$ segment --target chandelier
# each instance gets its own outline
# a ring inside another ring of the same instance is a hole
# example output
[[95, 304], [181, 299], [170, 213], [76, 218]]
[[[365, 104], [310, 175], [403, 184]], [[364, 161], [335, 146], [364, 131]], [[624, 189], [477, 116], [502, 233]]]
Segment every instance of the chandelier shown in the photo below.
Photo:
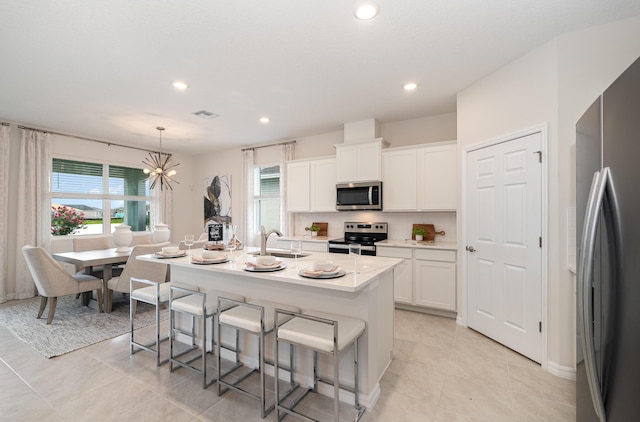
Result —
[[162, 132], [166, 129], [163, 127], [156, 127], [160, 135], [160, 151], [155, 153], [151, 152], [149, 154], [142, 162], [146, 166], [143, 170], [144, 173], [149, 175], [148, 179], [151, 183], [150, 189], [154, 189], [159, 180], [159, 186], [161, 191], [165, 187], [172, 190], [171, 182], [180, 183], [172, 179], [177, 173], [174, 168], [180, 164], [171, 164], [171, 154], [162, 154]]

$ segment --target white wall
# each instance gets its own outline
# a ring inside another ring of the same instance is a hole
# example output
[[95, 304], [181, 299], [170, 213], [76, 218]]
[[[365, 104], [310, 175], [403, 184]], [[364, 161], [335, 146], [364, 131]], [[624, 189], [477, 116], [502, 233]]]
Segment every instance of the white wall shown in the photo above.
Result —
[[[566, 272], [567, 252], [568, 246], [566, 233], [571, 230], [566, 224], [565, 214], [568, 208], [575, 206], [575, 124], [584, 112], [609, 85], [633, 62], [640, 56], [640, 16], [560, 36], [558, 44], [559, 55], [558, 64], [559, 85], [558, 98], [558, 144], [556, 149], [559, 165], [557, 169], [558, 191], [557, 211], [559, 216], [559, 250], [562, 254], [557, 271], [557, 277], [561, 280], [558, 298], [575, 298], [573, 278]], [[566, 302], [558, 304], [560, 313], [559, 346], [559, 362], [573, 362], [575, 354], [575, 342], [572, 337], [564, 334], [575, 331], [575, 302], [570, 306]]]
[[[195, 187], [191, 200], [196, 204], [195, 213], [188, 215], [188, 219], [193, 222], [193, 231], [203, 225], [202, 203], [203, 189], [202, 182], [205, 178], [215, 175], [230, 174], [232, 186], [232, 219], [239, 227], [239, 237], [242, 241], [246, 236], [244, 230], [245, 213], [244, 208], [245, 202], [241, 195], [244, 178], [242, 171], [242, 153], [240, 147], [193, 157], [193, 183]], [[348, 221], [388, 221], [390, 225], [390, 235], [404, 238], [412, 223], [434, 223], [437, 229], [447, 231], [447, 240], [451, 239], [455, 240], [456, 227], [455, 222], [455, 213], [437, 213], [433, 217], [426, 213], [337, 213], [311, 214], [301, 213], [294, 216], [295, 234], [304, 234], [304, 227], [308, 226], [312, 220], [329, 222], [329, 235], [336, 238], [343, 236], [343, 222]], [[382, 133], [388, 133], [391, 146], [399, 146], [456, 139], [455, 112], [449, 114], [382, 124]], [[295, 158], [300, 159], [328, 156], [335, 156], [335, 144], [343, 143], [343, 131], [338, 131], [296, 139]], [[266, 163], [277, 162], [279, 148], [256, 148], [255, 163]]]
[[[142, 160], [149, 154], [145, 151], [98, 143], [57, 135], [53, 135], [52, 139], [53, 149], [52, 153], [55, 158], [62, 158], [76, 160], [86, 160], [94, 162], [109, 163], [132, 167], [143, 167]], [[193, 207], [195, 206], [191, 200], [192, 176], [193, 167], [191, 163], [194, 158], [176, 152], [172, 158], [172, 162], [181, 164], [175, 169], [179, 172], [174, 178], [180, 183], [173, 184], [173, 220], [171, 226], [171, 241], [178, 242], [187, 233], [199, 235], [200, 232], [193, 232], [189, 220], [183, 217], [184, 212], [194, 213]], [[61, 246], [53, 243], [64, 243], [64, 239], [56, 239], [51, 245], [56, 251], [61, 250]]]
[[[550, 365], [571, 369], [575, 364], [575, 303], [574, 282], [567, 265], [567, 207], [575, 205], [575, 125], [577, 120], [598, 95], [640, 54], [640, 16], [564, 35], [534, 50], [467, 88], [458, 94], [458, 147], [460, 151], [469, 146], [542, 123], [548, 122], [548, 178], [550, 182], [548, 192], [548, 298], [548, 342], [547, 355]], [[459, 275], [459, 283], [463, 283], [465, 279], [462, 271]]]

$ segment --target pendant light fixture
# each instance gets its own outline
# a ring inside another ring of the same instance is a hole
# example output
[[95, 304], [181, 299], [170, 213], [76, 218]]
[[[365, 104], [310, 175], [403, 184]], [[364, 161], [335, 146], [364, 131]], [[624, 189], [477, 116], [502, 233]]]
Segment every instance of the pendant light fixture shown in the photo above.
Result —
[[160, 141], [160, 151], [156, 153], [150, 153], [142, 162], [146, 166], [143, 170], [144, 173], [149, 175], [148, 179], [151, 183], [150, 189], [153, 189], [159, 181], [160, 191], [164, 188], [173, 189], [170, 183], [172, 182], [179, 183], [171, 178], [177, 174], [174, 168], [180, 164], [171, 164], [171, 154], [162, 154], [162, 132], [165, 128], [159, 126], [155, 128], [159, 131]]

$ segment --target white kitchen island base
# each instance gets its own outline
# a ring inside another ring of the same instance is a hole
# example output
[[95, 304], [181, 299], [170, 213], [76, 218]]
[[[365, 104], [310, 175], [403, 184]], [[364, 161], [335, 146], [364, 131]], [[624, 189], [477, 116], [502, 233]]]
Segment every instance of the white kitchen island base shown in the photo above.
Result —
[[[364, 320], [366, 329], [360, 340], [358, 358], [360, 403], [370, 409], [375, 405], [380, 394], [379, 382], [391, 361], [394, 325], [393, 270], [401, 261], [393, 258], [371, 257], [360, 256], [358, 263], [359, 274], [355, 277], [352, 271], [352, 260], [342, 255], [319, 253], [307, 258], [299, 258], [298, 265], [301, 269], [315, 259], [330, 259], [349, 272], [346, 276], [336, 279], [310, 279], [299, 276], [293, 259], [282, 259], [289, 267], [278, 272], [249, 272], [243, 270], [244, 264], [240, 262], [211, 265], [200, 265], [190, 264], [187, 258], [161, 260], [148, 256], [138, 258], [171, 265], [171, 280], [190, 284], [203, 289], [213, 289], [241, 295], [248, 301], [258, 299], [297, 306], [304, 311], [315, 310], [343, 315]], [[295, 379], [302, 386], [313, 386], [312, 353], [304, 350], [296, 352], [294, 366]], [[255, 360], [257, 344], [251, 336], [241, 336], [241, 361], [252, 368], [258, 365]], [[353, 350], [343, 354], [340, 365], [340, 383], [349, 386], [353, 384]], [[320, 354], [319, 372], [321, 376], [331, 379], [333, 374], [331, 361]], [[289, 366], [289, 347], [280, 347], [280, 357], [283, 367]], [[267, 360], [273, 359], [274, 338], [270, 333], [267, 342]], [[222, 343], [233, 344], [234, 335], [232, 330], [223, 330]], [[331, 386], [320, 384], [319, 393], [334, 396]], [[341, 391], [341, 400], [353, 404], [353, 395]], [[267, 373], [273, 374], [273, 366], [267, 366]], [[281, 374], [281, 379], [287, 379], [286, 374]]]

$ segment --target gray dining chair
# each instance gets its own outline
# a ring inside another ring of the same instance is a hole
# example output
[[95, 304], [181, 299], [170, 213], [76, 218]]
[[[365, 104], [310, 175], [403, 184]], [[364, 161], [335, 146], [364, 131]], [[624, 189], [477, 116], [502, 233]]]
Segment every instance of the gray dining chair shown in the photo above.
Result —
[[[137, 245], [133, 247], [123, 270], [121, 274], [108, 280], [106, 288], [106, 312], [111, 312], [113, 305], [113, 296], [114, 292], [119, 292], [129, 294], [131, 290], [130, 280], [132, 277], [142, 279], [163, 283], [167, 280], [168, 269], [168, 265], [163, 265], [156, 263], [147, 262], [137, 259], [137, 256], [156, 253], [161, 251], [163, 247], [169, 245], [169, 242], [144, 245]], [[134, 289], [145, 287], [145, 285], [134, 285]]]
[[51, 324], [54, 317], [58, 297], [62, 296], [78, 294], [97, 290], [99, 312], [102, 312], [102, 280], [91, 275], [83, 274], [70, 275], [44, 248], [26, 245], [21, 249], [30, 272], [34, 280], [38, 293], [41, 297], [41, 302], [37, 318], [41, 318], [50, 297], [48, 317], [47, 324]]

